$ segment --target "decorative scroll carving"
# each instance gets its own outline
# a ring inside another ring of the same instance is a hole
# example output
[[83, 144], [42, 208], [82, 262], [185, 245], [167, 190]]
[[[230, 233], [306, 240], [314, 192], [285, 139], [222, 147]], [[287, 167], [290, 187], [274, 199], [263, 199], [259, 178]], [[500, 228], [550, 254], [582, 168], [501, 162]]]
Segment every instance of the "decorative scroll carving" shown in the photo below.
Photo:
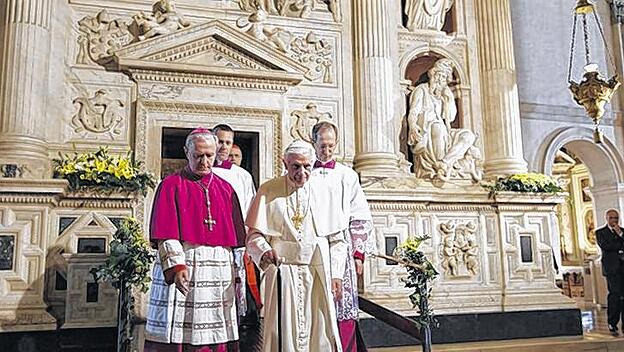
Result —
[[80, 105], [78, 112], [72, 117], [72, 125], [77, 133], [84, 131], [101, 134], [108, 133], [112, 137], [121, 133], [119, 127], [124, 118], [119, 113], [119, 108], [125, 106], [121, 100], [108, 98], [106, 90], [100, 89], [94, 93], [93, 98], [81, 97], [74, 99], [73, 103]]
[[414, 88], [410, 98], [409, 112], [407, 117], [409, 128], [408, 143], [414, 156], [414, 171], [417, 177], [437, 182], [446, 182], [452, 179], [471, 179], [476, 182], [482, 179], [481, 152], [475, 145], [476, 137], [474, 133], [467, 129], [451, 128], [451, 123], [457, 118], [457, 108], [453, 93], [448, 85], [452, 78], [452, 62], [448, 59], [439, 59], [428, 72], [429, 81], [418, 85]]
[[332, 83], [332, 54], [333, 50], [327, 39], [322, 39], [313, 32], [309, 32], [305, 38], [295, 38], [291, 44], [291, 57], [297, 60], [308, 67], [309, 71], [305, 73], [305, 78], [311, 81], [321, 81], [324, 83]]
[[442, 259], [442, 265], [447, 275], [455, 277], [464, 276], [473, 276], [477, 275], [479, 250], [475, 233], [477, 228], [473, 221], [468, 221], [464, 223], [452, 220], [439, 225], [439, 230], [442, 236], [440, 255]]
[[327, 112], [322, 113], [318, 111], [316, 103], [311, 102], [306, 105], [305, 110], [295, 110], [290, 114], [295, 120], [291, 127], [290, 132], [291, 136], [296, 139], [301, 139], [311, 143], [313, 143], [312, 138], [312, 127], [317, 123], [321, 121], [329, 121], [334, 123], [331, 114]]
[[420, 29], [427, 30], [433, 30], [440, 31], [444, 25], [446, 13], [450, 10], [453, 4], [453, 0], [406, 0], [405, 5], [404, 12], [407, 17], [407, 22], [406, 26], [408, 30], [413, 31]]
[[79, 51], [76, 59], [77, 63], [82, 64], [96, 63], [100, 60], [111, 56], [115, 50], [129, 44], [133, 40], [133, 36], [129, 30], [127, 25], [123, 20], [119, 19], [111, 20], [107, 10], [102, 10], [95, 16], [87, 16], [78, 21], [80, 34], [78, 37]]
[[152, 14], [145, 14], [144, 12], [140, 12], [133, 16], [134, 24], [138, 30], [137, 40], [142, 41], [156, 36], [169, 34], [184, 28], [189, 27], [191, 23], [187, 21], [181, 13], [176, 10], [174, 0], [160, 0], [153, 4], [152, 10]]

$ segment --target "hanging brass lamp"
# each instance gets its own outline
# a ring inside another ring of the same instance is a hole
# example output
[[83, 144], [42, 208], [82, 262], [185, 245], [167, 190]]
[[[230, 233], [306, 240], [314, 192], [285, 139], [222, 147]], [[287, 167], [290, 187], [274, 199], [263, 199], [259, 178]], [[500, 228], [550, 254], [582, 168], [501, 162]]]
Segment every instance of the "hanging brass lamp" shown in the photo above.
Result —
[[[615, 73], [615, 65], [607, 44], [604, 34], [602, 26], [597, 15], [594, 3], [590, 0], [578, 0], [574, 10], [574, 16], [568, 73], [568, 78], [569, 88], [572, 93], [574, 100], [585, 109], [587, 114], [594, 121], [594, 141], [597, 143], [603, 143], [603, 135], [598, 127], [605, 112], [605, 106], [611, 99], [615, 91], [620, 85], [617, 75], [612, 76], [609, 80], [604, 79], [598, 69], [598, 65], [591, 61], [588, 21], [588, 16], [592, 16], [603, 42], [604, 48], [608, 55], [610, 64]], [[580, 16], [581, 19], [585, 53], [585, 60], [584, 73], [582, 79], [579, 83], [572, 81], [571, 76], [572, 76], [577, 25], [577, 21]]]

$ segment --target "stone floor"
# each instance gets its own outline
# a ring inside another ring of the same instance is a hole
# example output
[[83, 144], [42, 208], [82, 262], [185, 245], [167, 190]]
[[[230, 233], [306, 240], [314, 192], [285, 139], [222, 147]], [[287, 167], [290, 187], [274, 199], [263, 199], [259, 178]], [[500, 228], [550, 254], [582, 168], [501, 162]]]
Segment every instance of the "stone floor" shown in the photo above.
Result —
[[[606, 320], [606, 311], [590, 307], [583, 307], [582, 320], [584, 332], [584, 336], [552, 338], [524, 339], [447, 344], [438, 344], [433, 346], [433, 351], [484, 352], [492, 352], [496, 351], [507, 352], [571, 352], [584, 351], [624, 352], [624, 334], [613, 338], [608, 331]], [[59, 331], [0, 334], [0, 352], [8, 351], [35, 352], [41, 351], [76, 352], [103, 352], [114, 351], [115, 337], [114, 329], [72, 329]], [[262, 352], [257, 329], [251, 329], [241, 335], [241, 352]], [[406, 346], [402, 347], [369, 349], [370, 352], [414, 352], [422, 350], [420, 346]], [[143, 326], [138, 325], [135, 337], [136, 351], [141, 351], [143, 343]]]

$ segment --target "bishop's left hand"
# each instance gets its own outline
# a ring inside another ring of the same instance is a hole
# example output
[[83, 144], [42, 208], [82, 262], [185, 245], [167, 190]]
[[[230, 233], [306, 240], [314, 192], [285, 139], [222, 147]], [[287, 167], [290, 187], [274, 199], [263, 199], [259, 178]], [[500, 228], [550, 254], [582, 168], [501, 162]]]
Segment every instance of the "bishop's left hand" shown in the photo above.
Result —
[[340, 279], [332, 279], [332, 285], [331, 289], [334, 296], [334, 300], [338, 301], [338, 300], [342, 299], [343, 290], [342, 289], [342, 280]]

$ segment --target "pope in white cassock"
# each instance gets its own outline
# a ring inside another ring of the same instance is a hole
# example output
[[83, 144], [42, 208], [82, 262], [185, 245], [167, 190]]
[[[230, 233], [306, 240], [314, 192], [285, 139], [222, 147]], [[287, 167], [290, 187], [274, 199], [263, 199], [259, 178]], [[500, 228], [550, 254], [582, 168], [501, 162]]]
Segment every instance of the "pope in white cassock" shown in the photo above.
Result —
[[247, 251], [265, 273], [265, 284], [263, 344], [263, 351], [274, 352], [342, 351], [337, 324], [334, 301], [342, 296], [342, 278], [344, 273], [347, 248], [343, 232], [348, 227], [341, 209], [341, 197], [332, 193], [327, 183], [310, 176], [315, 159], [314, 150], [309, 143], [298, 140], [286, 147], [283, 160], [288, 174], [267, 181], [260, 187], [247, 215], [246, 225], [248, 226]]
[[337, 143], [338, 129], [336, 125], [328, 121], [321, 121], [313, 126], [312, 134], [317, 160], [314, 165], [312, 176], [324, 181], [335, 191], [331, 192], [340, 196], [341, 200], [342, 211], [349, 226], [344, 233], [347, 244], [346, 262], [343, 280], [343, 291], [342, 298], [336, 302], [337, 317], [343, 352], [354, 352], [365, 350], [364, 342], [357, 338], [357, 322], [359, 314], [357, 276], [363, 274], [363, 263], [366, 253], [376, 252], [376, 245], [370, 233], [372, 229], [372, 216], [357, 174], [353, 169], [335, 161], [333, 156]]
[[[212, 128], [212, 133], [217, 137], [217, 151], [213, 168], [214, 173], [229, 183], [237, 194], [244, 218], [256, 193], [255, 187], [251, 174], [241, 167], [233, 163], [228, 160], [234, 144], [234, 140], [235, 132], [231, 127], [225, 124], [220, 124]], [[248, 276], [256, 277], [252, 266], [246, 265], [245, 261], [244, 248], [234, 249], [234, 262], [238, 280], [236, 287], [237, 305], [238, 315], [241, 316], [247, 311], [246, 288], [245, 284]], [[254, 298], [257, 308], [261, 305], [258, 288], [255, 284], [255, 277], [250, 283], [251, 293]], [[247, 273], [246, 268], [250, 269]]]

